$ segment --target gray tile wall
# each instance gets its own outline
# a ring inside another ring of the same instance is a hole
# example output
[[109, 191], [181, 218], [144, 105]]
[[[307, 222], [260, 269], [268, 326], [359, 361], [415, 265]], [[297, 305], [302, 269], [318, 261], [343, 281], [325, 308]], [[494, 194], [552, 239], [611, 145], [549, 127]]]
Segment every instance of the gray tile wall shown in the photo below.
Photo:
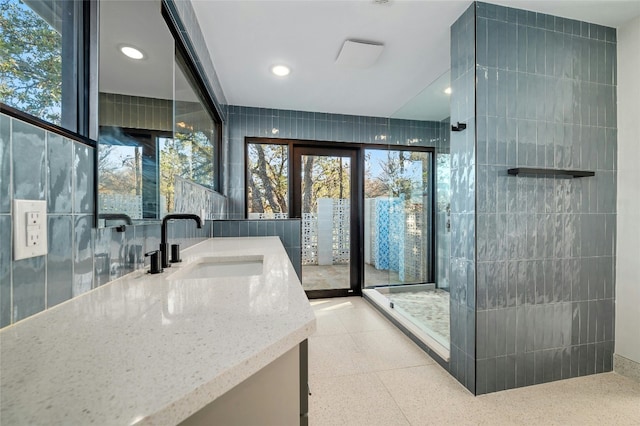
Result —
[[[611, 370], [613, 350], [616, 178], [616, 29], [556, 17], [477, 2], [476, 40], [477, 52], [477, 205], [477, 364], [476, 393], [480, 394]], [[596, 177], [576, 179], [507, 176], [506, 169], [520, 166], [595, 170]]]
[[149, 129], [169, 131], [173, 131], [173, 104], [172, 100], [159, 99], [135, 96], [107, 93], [99, 93], [99, 108], [100, 114], [99, 118], [101, 126], [112, 126], [128, 128]]
[[[0, 151], [2, 155], [2, 188], [6, 188], [0, 212], [2, 247], [0, 258], [0, 326], [5, 326], [82, 293], [93, 286], [93, 263], [91, 247], [94, 189], [93, 173], [94, 169], [94, 149], [5, 115], [0, 115]], [[14, 198], [47, 200], [49, 255], [16, 261], [12, 261], [12, 202]]]
[[[122, 233], [113, 228], [94, 229], [94, 148], [90, 147], [4, 115], [0, 114], [0, 327], [3, 327], [91, 290], [125, 274], [144, 267], [144, 253], [158, 248], [160, 240], [160, 226], [156, 224], [129, 226]], [[48, 255], [12, 262], [12, 202], [13, 198], [46, 199], [48, 208]], [[213, 235], [212, 221], [207, 221], [202, 229], [196, 229], [194, 222], [179, 221], [169, 224], [169, 241], [179, 243], [185, 248]], [[225, 199], [218, 196], [214, 202], [215, 219], [225, 218]]]
[[227, 106], [228, 110], [229, 149], [228, 154], [228, 177], [229, 219], [240, 219], [245, 217], [245, 137], [256, 137], [292, 139], [334, 142], [350, 142], [378, 144], [427, 146], [439, 148], [442, 144], [440, 139], [439, 122], [405, 120], [345, 115], [245, 107], [239, 106]]
[[451, 246], [450, 261], [450, 330], [451, 334], [449, 371], [471, 392], [475, 392], [475, 326], [475, 258], [476, 254], [475, 239], [475, 175], [476, 171], [475, 134], [475, 6], [473, 3], [451, 27], [451, 123], [464, 122], [467, 126], [465, 131], [450, 133], [451, 173], [451, 227], [450, 242]]
[[266, 236], [278, 236], [280, 239], [298, 276], [299, 280], [301, 280], [302, 265], [301, 260], [301, 223], [300, 219], [289, 219], [285, 220], [226, 220], [213, 222], [213, 237], [243, 237]]

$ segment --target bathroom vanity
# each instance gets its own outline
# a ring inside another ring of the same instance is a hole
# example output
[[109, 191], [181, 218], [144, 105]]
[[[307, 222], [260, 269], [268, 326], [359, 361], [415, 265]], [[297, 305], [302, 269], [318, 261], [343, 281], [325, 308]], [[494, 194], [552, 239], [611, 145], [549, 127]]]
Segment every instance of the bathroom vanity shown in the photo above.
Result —
[[218, 238], [207, 240], [182, 251], [183, 262], [154, 275], [137, 271], [0, 331], [0, 419], [7, 424], [252, 424], [258, 419], [260, 424], [306, 424], [307, 391], [306, 370], [306, 340], [315, 330], [315, 318], [298, 278], [278, 237]]

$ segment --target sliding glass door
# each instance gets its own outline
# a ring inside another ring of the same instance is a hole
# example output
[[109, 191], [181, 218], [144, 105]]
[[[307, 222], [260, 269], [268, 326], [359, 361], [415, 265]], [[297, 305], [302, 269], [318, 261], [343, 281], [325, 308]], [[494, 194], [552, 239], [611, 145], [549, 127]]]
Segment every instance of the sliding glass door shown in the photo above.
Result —
[[322, 297], [355, 294], [359, 294], [360, 290], [358, 276], [358, 237], [356, 177], [357, 165], [357, 150], [351, 149], [308, 147], [293, 147], [293, 176], [292, 211], [294, 216], [302, 220], [302, 284], [309, 297]]

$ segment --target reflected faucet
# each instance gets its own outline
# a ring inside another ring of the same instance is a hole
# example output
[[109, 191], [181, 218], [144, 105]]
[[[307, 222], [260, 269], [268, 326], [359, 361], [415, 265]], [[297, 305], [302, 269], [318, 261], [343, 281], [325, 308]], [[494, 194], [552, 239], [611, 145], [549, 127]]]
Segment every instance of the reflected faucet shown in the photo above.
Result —
[[132, 220], [130, 216], [124, 213], [100, 213], [98, 217], [100, 218], [98, 219], [105, 219], [105, 225], [106, 227], [106, 222], [111, 221], [124, 221], [126, 225], [132, 225]]
[[179, 219], [193, 220], [197, 223], [197, 228], [202, 228], [202, 222], [200, 217], [195, 214], [190, 214], [177, 213], [173, 214], [167, 214], [163, 219], [161, 230], [161, 242], [160, 247], [162, 268], [170, 267], [170, 265], [168, 257], [169, 253], [169, 249], [167, 241], [167, 225], [170, 220]]

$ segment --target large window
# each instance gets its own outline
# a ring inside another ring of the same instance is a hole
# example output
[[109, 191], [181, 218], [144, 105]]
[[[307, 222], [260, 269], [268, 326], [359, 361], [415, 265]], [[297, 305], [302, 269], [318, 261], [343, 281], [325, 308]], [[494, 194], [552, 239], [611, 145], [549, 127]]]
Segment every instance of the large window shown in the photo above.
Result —
[[87, 15], [83, 10], [90, 3], [66, 0], [0, 0], [0, 98], [3, 104], [45, 121], [87, 136], [86, 109], [87, 102], [83, 95], [89, 90], [79, 90], [79, 85], [84, 84], [83, 77], [85, 73], [87, 58], [83, 58], [85, 34], [82, 18]]

